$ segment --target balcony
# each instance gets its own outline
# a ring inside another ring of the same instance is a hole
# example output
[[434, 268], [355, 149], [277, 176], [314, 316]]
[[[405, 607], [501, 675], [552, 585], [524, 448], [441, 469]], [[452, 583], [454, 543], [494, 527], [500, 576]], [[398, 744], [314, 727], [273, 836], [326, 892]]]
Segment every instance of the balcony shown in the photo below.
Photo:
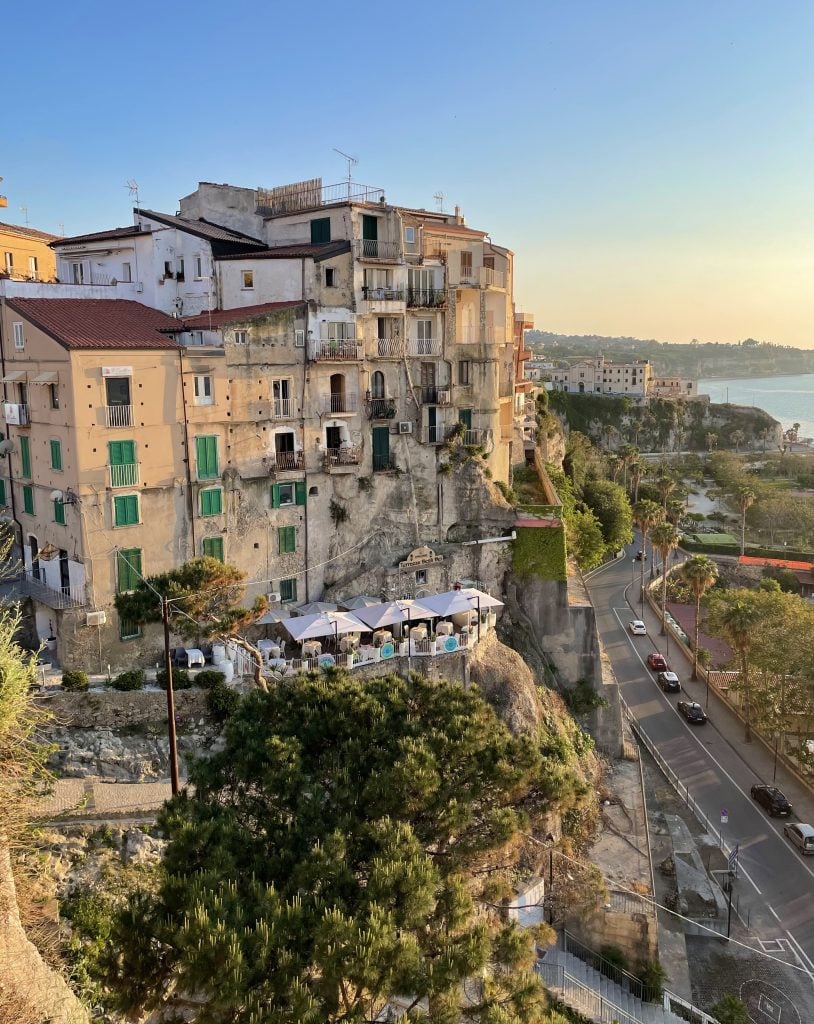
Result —
[[128, 428], [133, 426], [133, 409], [132, 405], [109, 405], [105, 407], [105, 416], [107, 428]]
[[358, 408], [358, 398], [357, 394], [332, 393], [322, 396], [322, 410], [324, 413], [337, 414], [352, 414], [357, 412]]
[[372, 286], [364, 285], [362, 289], [363, 298], [365, 301], [378, 302], [384, 301], [389, 302], [403, 302], [405, 299], [405, 291], [402, 289], [398, 289], [390, 287]]
[[474, 268], [471, 266], [462, 266], [459, 270], [456, 282], [457, 287], [477, 287], [479, 283], [479, 268]]
[[87, 603], [84, 584], [57, 588], [51, 587], [40, 579], [42, 568], [36, 576], [33, 570], [26, 570], [24, 574], [17, 579], [16, 585], [22, 595], [29, 597], [38, 602], [56, 610], [81, 607]]
[[480, 281], [481, 287], [487, 288], [492, 287], [500, 289], [505, 289], [505, 282], [506, 276], [504, 272], [487, 267], [481, 267], [479, 270]]
[[307, 181], [273, 188], [258, 188], [256, 192], [256, 210], [257, 214], [273, 216], [314, 209], [327, 205], [353, 202], [362, 203], [379, 203], [386, 197], [382, 188], [345, 181], [323, 187], [321, 179], [312, 179]]
[[310, 357], [312, 361], [338, 362], [361, 361], [364, 355], [363, 346], [354, 339], [337, 339], [313, 342], [311, 346]]
[[441, 341], [437, 338], [411, 338], [408, 342], [408, 354], [413, 357], [428, 356], [436, 356], [440, 355], [441, 349]]
[[371, 358], [390, 359], [400, 359], [404, 356], [405, 348], [405, 343], [402, 337], [393, 335], [393, 336], [375, 338], [369, 344], [369, 348], [372, 352]]
[[457, 344], [501, 344], [505, 343], [505, 327], [483, 327], [471, 325], [465, 325], [458, 328]]
[[275, 398], [272, 400], [271, 415], [272, 419], [287, 419], [296, 416], [296, 410], [294, 400], [287, 398]]
[[437, 425], [422, 427], [420, 439], [423, 444], [439, 445], [445, 443], [447, 427], [441, 423]]
[[396, 414], [396, 400], [393, 398], [367, 398], [366, 403], [367, 418], [371, 420], [378, 419], [393, 419]]
[[482, 446], [486, 445], [488, 438], [488, 431], [480, 429], [466, 429], [461, 435], [461, 440], [464, 445], [469, 446]]
[[422, 386], [415, 389], [418, 402], [422, 405], [446, 405], [450, 403], [451, 397], [451, 389], [449, 385], [442, 387], [433, 385], [431, 386]]
[[112, 488], [131, 487], [139, 485], [140, 481], [140, 467], [138, 463], [129, 464], [111, 465], [108, 467], [109, 471], [109, 486]]
[[272, 471], [280, 472], [297, 471], [302, 471], [304, 468], [304, 451], [293, 451], [277, 452], [270, 454], [267, 458], [267, 463]]
[[346, 445], [336, 449], [328, 449], [324, 451], [323, 464], [326, 472], [336, 472], [351, 471], [361, 463], [362, 453], [358, 446]]
[[353, 252], [356, 259], [369, 261], [400, 262], [400, 248], [398, 242], [366, 239], [353, 241]]
[[413, 308], [440, 308], [444, 306], [446, 302], [446, 291], [443, 289], [436, 289], [408, 289], [407, 294], [407, 306]]

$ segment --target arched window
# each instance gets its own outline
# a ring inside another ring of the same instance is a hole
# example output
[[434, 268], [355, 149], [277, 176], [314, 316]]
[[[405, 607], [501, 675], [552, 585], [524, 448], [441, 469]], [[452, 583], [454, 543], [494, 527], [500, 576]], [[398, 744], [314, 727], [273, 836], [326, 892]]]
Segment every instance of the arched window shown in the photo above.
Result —
[[385, 396], [385, 383], [383, 371], [376, 371], [372, 374], [371, 381], [371, 397], [375, 399], [383, 399]]

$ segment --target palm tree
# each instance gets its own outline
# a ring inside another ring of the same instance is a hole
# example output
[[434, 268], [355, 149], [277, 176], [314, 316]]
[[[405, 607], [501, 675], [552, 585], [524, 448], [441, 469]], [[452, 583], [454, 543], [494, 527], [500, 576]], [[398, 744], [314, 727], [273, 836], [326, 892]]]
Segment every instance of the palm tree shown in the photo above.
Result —
[[745, 521], [747, 512], [756, 499], [756, 494], [749, 486], [741, 485], [736, 492], [736, 499], [741, 516], [741, 538], [740, 553], [742, 557], [745, 552]]
[[660, 635], [666, 635], [665, 621], [666, 613], [667, 584], [667, 563], [670, 554], [678, 548], [681, 538], [681, 534], [674, 525], [668, 522], [661, 522], [654, 526], [651, 533], [651, 547], [657, 549], [662, 559], [662, 587], [661, 610], [661, 624]]
[[705, 435], [705, 438], [708, 450], [711, 452], [717, 444], [718, 438], [717, 434], [710, 432]]
[[739, 687], [744, 697], [745, 741], [752, 742], [751, 720], [750, 661], [749, 656], [753, 632], [761, 616], [760, 610], [754, 604], [741, 600], [721, 602], [715, 614], [714, 621], [734, 647], [738, 658], [740, 673]]
[[638, 451], [633, 445], [625, 444], [619, 448], [618, 454], [621, 460], [623, 471], [623, 486], [627, 491], [627, 473], [628, 467], [638, 453]]
[[706, 555], [693, 555], [681, 565], [679, 571], [682, 578], [690, 588], [695, 600], [695, 612], [693, 654], [692, 680], [698, 680], [700, 613], [701, 600], [704, 595], [714, 584], [718, 578], [718, 568], [715, 562]]
[[745, 433], [741, 430], [734, 430], [730, 436], [731, 443], [734, 445], [736, 453], [737, 451], [738, 453], [740, 445], [745, 441]]
[[632, 462], [630, 468], [630, 484], [634, 502], [638, 501], [639, 484], [640, 484], [643, 473], [643, 468], [641, 463], [637, 460]]
[[613, 438], [619, 434], [618, 429], [613, 424], [607, 423], [601, 429], [601, 433], [605, 438], [607, 450], [611, 450]]
[[636, 502], [633, 508], [633, 521], [639, 527], [642, 537], [641, 582], [641, 593], [642, 605], [644, 600], [644, 570], [647, 551], [647, 539], [650, 529], [663, 520], [663, 510], [655, 501], [644, 499]]
[[631, 421], [630, 428], [634, 445], [638, 447], [638, 440], [639, 434], [643, 428], [644, 424], [641, 419], [636, 418]]
[[608, 456], [608, 464], [612, 480], [615, 484], [622, 462], [620, 458], [617, 454], [613, 453]]
[[667, 507], [667, 501], [670, 495], [676, 487], [676, 482], [673, 478], [666, 474], [661, 474], [656, 481], [656, 485], [662, 500], [662, 505], [665, 515]]

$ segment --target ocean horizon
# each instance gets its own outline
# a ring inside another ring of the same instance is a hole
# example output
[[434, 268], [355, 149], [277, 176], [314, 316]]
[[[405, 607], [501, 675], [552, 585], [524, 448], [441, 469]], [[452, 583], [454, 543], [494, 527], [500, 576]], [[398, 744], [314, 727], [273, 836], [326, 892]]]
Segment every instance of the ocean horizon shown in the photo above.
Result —
[[700, 379], [698, 383], [698, 394], [708, 394], [713, 403], [725, 403], [762, 408], [781, 423], [784, 430], [790, 428], [795, 421], [800, 424], [799, 433], [800, 439], [814, 437], [814, 373], [806, 374], [753, 377], [709, 377]]

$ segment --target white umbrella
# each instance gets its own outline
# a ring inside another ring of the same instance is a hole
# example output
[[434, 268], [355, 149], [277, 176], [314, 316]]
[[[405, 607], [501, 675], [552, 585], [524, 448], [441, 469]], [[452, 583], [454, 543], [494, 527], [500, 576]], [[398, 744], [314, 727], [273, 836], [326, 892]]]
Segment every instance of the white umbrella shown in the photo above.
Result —
[[310, 615], [336, 611], [337, 607], [336, 603], [317, 601], [313, 601], [297, 607], [294, 611], [299, 616], [306, 616]]
[[326, 613], [294, 617], [286, 620], [283, 624], [293, 639], [299, 641], [312, 638], [363, 631], [368, 628], [352, 614], [340, 612], [328, 612]]
[[481, 609], [503, 607], [503, 602], [493, 597], [487, 593], [474, 588], [462, 588], [460, 592], [466, 595], [470, 599], [473, 609], [479, 605]]
[[255, 624], [260, 625], [265, 625], [283, 622], [291, 617], [291, 611], [288, 609], [268, 610]]
[[371, 607], [359, 608], [354, 611], [354, 615], [373, 630], [389, 625], [418, 620], [423, 617], [434, 617], [434, 613], [420, 605], [420, 603], [409, 600], [393, 601], [377, 604]]
[[432, 611], [435, 615], [446, 616], [469, 612], [475, 607], [468, 596], [462, 591], [451, 591], [421, 598], [421, 604]]
[[348, 610], [354, 610], [379, 605], [381, 602], [379, 598], [361, 595], [363, 596], [354, 597], [342, 602], [343, 607]]

